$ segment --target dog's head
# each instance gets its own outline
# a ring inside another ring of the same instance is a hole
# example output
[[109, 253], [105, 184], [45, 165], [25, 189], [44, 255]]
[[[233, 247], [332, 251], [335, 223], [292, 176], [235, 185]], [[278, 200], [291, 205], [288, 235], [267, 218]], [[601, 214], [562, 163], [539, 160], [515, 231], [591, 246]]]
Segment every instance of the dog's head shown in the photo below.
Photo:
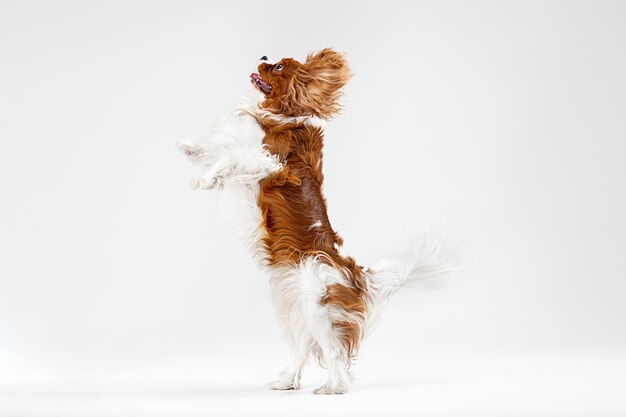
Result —
[[339, 102], [342, 88], [351, 77], [347, 63], [342, 54], [328, 48], [315, 53], [310, 53], [303, 64], [291, 58], [285, 58], [273, 64], [266, 56], [262, 57], [258, 67], [258, 73], [251, 74], [251, 84], [265, 96], [261, 107], [273, 113], [291, 117], [296, 116], [315, 116], [326, 120], [341, 109]]

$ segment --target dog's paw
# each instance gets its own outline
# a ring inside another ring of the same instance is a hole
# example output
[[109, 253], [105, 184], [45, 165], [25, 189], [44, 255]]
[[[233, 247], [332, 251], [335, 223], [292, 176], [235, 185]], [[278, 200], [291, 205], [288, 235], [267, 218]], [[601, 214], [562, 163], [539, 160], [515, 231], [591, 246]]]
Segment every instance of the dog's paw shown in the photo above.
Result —
[[178, 149], [180, 149], [185, 155], [189, 156], [196, 155], [202, 153], [202, 149], [201, 145], [194, 143], [183, 141], [178, 141], [176, 145]]
[[299, 384], [295, 384], [290, 382], [280, 381], [274, 381], [267, 384], [267, 388], [271, 390], [296, 390], [300, 389], [300, 388]]
[[223, 187], [224, 181], [222, 177], [218, 176], [213, 176], [211, 177], [204, 177], [198, 178], [192, 181], [191, 186], [195, 191], [199, 189], [204, 190], [210, 190], [219, 189]]
[[208, 165], [212, 162], [214, 158], [212, 158], [207, 147], [201, 144], [183, 141], [179, 141], [176, 145], [179, 150], [192, 161], [192, 163], [199, 165]]
[[331, 395], [344, 394], [347, 390], [347, 388], [339, 386], [330, 386], [326, 384], [318, 388], [313, 391], [314, 394]]

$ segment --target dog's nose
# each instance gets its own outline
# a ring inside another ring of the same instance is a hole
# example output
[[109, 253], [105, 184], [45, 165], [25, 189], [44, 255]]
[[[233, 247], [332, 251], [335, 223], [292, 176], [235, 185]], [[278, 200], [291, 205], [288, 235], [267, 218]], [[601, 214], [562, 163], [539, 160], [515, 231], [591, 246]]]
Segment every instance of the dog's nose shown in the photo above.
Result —
[[260, 59], [261, 61], [265, 61], [269, 59], [268, 58], [266, 55], [263, 55]]

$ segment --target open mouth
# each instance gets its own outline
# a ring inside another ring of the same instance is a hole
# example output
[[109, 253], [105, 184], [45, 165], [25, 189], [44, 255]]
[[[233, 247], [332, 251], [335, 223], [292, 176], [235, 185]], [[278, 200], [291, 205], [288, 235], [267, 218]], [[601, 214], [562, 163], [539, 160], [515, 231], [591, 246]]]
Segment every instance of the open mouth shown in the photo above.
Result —
[[252, 84], [254, 85], [264, 93], [266, 93], [266, 94], [270, 92], [272, 88], [270, 84], [263, 80], [260, 75], [256, 73], [252, 73], [250, 76]]

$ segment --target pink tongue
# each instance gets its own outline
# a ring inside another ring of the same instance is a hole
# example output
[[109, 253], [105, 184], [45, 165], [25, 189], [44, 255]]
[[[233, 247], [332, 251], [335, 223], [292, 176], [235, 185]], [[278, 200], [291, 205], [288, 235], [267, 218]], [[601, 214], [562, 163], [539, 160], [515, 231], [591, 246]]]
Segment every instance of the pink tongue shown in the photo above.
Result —
[[254, 80], [261, 89], [267, 93], [271, 90], [271, 86], [261, 78], [259, 74], [255, 73], [250, 74], [250, 78]]

